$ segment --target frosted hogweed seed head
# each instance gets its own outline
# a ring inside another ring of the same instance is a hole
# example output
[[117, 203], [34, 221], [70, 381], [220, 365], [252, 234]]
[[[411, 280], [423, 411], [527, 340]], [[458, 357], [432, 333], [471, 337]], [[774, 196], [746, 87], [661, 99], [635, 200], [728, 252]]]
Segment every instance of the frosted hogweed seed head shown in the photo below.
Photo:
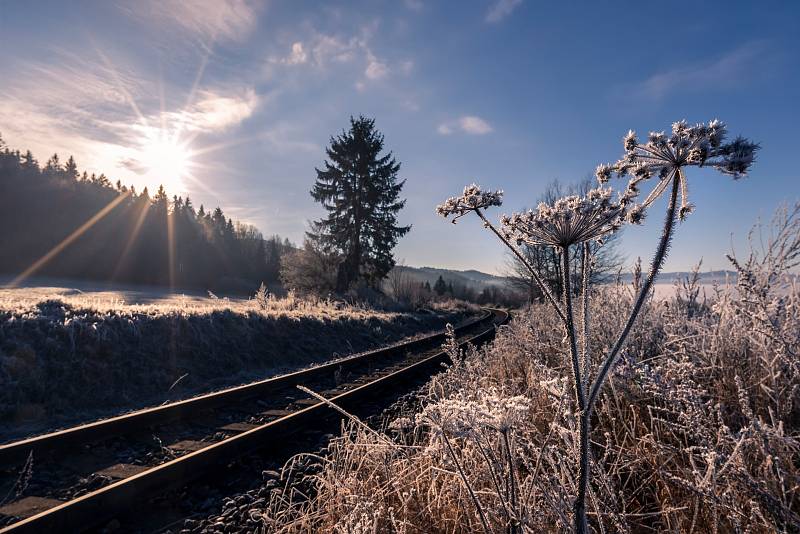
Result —
[[482, 209], [493, 206], [500, 206], [502, 203], [503, 190], [491, 191], [482, 191], [480, 187], [474, 183], [465, 187], [461, 196], [448, 198], [445, 202], [437, 206], [436, 212], [443, 217], [455, 216], [452, 222], [455, 223], [457, 219], [470, 212], [478, 209]]
[[691, 149], [687, 156], [687, 163], [694, 165], [703, 165], [708, 158], [709, 150], [710, 143], [704, 143], [700, 145]]
[[633, 130], [629, 130], [629, 131], [626, 135], [623, 140], [623, 144], [626, 151], [631, 151], [635, 149], [638, 144], [635, 132]]
[[754, 161], [759, 145], [741, 137], [725, 145], [726, 125], [715, 118], [707, 124], [699, 124], [691, 126], [683, 119], [672, 124], [671, 135], [667, 136], [664, 132], [649, 132], [647, 143], [638, 145], [634, 132], [630, 130], [624, 138], [625, 154], [614, 166], [614, 170], [620, 177], [632, 174], [638, 181], [629, 183], [629, 189], [638, 190], [639, 182], [657, 176], [659, 181], [642, 204], [642, 209], [646, 208], [668, 189], [668, 185], [673, 180], [680, 180], [681, 207], [679, 214], [683, 220], [694, 209], [688, 200], [688, 190], [684, 168], [690, 166], [709, 166], [736, 179], [744, 177]]
[[644, 221], [646, 214], [645, 209], [640, 205], [635, 205], [628, 209], [625, 216], [626, 217], [626, 221], [632, 224], [640, 224]]
[[724, 138], [726, 131], [726, 125], [722, 122], [716, 119], [710, 121], [708, 127], [709, 132], [708, 133], [709, 141], [712, 147], [717, 148], [721, 145], [721, 143]]
[[570, 196], [558, 199], [552, 204], [540, 203], [536, 210], [531, 210], [525, 213], [516, 213], [509, 217], [503, 217], [502, 222], [505, 235], [514, 240], [531, 244], [541, 244], [564, 247], [591, 240], [596, 240], [618, 229], [625, 210], [622, 204], [611, 200], [611, 188], [596, 188], [588, 192], [584, 197]]
[[614, 171], [614, 167], [609, 164], [601, 164], [597, 166], [595, 173], [597, 179], [600, 184], [604, 184], [608, 182], [612, 176], [612, 172]]
[[738, 179], [746, 175], [747, 171], [755, 160], [755, 153], [761, 147], [756, 143], [751, 142], [745, 138], [739, 136], [732, 142], [726, 145], [722, 146], [718, 149], [724, 156], [722, 162], [714, 165], [719, 171], [725, 174], [731, 175], [734, 179]]
[[693, 203], [688, 203], [680, 207], [679, 212], [679, 219], [683, 221], [690, 214], [694, 211], [695, 207]]

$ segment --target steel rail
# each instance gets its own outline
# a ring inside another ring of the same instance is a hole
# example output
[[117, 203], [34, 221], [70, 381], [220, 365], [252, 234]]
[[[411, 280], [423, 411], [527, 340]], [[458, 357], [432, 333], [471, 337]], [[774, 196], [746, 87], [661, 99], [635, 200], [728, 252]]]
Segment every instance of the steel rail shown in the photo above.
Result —
[[[415, 350], [421, 346], [443, 341], [445, 336], [443, 332], [434, 334], [371, 351], [332, 361], [328, 363], [259, 381], [221, 390], [160, 406], [145, 409], [17, 441], [0, 446], [0, 469], [11, 467], [25, 461], [31, 452], [35, 457], [40, 454], [83, 445], [116, 436], [130, 434], [144, 428], [196, 416], [199, 412], [208, 410], [224, 405], [265, 394], [271, 394], [282, 388], [289, 388], [337, 372], [345, 372], [362, 366], [367, 362], [375, 361], [407, 351]], [[490, 310], [482, 315], [455, 328], [457, 333], [487, 320], [493, 315]]]
[[[262, 450], [280, 447], [286, 438], [335, 418], [340, 419], [344, 416], [326, 404], [318, 402], [255, 428], [149, 469], [0, 529], [0, 534], [16, 534], [50, 532], [77, 532], [94, 527], [131, 509], [132, 505], [142, 500], [184, 485], [239, 457]], [[364, 403], [365, 399], [380, 397], [388, 390], [423, 374], [428, 375], [450, 359], [446, 353], [440, 351], [421, 360], [330, 398], [331, 402], [346, 410], [352, 410]], [[508, 313], [500, 310], [488, 312], [494, 319], [491, 327], [461, 342], [459, 346], [484, 343], [494, 337], [496, 326], [508, 321]], [[438, 334], [407, 343], [382, 349], [376, 353], [410, 345], [417, 346], [422, 341], [443, 338], [445, 334]], [[302, 371], [262, 382], [292, 376], [291, 385], [301, 384]], [[489, 317], [483, 317], [462, 326], [461, 330], [485, 321]], [[334, 363], [339, 364], [364, 355], [358, 355]]]

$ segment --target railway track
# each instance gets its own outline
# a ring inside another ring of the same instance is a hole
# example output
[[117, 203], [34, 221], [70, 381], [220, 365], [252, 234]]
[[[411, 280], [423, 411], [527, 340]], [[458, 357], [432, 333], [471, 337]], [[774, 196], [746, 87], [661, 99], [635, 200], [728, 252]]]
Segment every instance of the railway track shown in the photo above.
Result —
[[[0, 506], [0, 533], [80, 532], [102, 524], [131, 510], [131, 506], [155, 495], [180, 488], [242, 456], [279, 447], [299, 433], [339, 419], [343, 416], [329, 406], [297, 389], [298, 384], [311, 389], [346, 410], [352, 410], [410, 382], [435, 372], [448, 358], [440, 349], [446, 334], [439, 333], [285, 375], [16, 442], [0, 446], [0, 498], [25, 487], [22, 493]], [[508, 313], [489, 309], [484, 315], [455, 328], [459, 344], [478, 344], [493, 338], [496, 325], [506, 322]]]

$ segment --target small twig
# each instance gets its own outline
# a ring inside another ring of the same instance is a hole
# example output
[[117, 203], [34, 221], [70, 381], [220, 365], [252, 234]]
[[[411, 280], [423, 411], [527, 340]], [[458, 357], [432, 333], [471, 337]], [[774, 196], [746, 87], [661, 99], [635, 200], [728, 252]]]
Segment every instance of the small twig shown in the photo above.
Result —
[[168, 393], [181, 381], [188, 376], [189, 373], [187, 372], [181, 376], [168, 388], [167, 393]]
[[442, 429], [442, 436], [444, 441], [447, 446], [450, 455], [457, 468], [461, 478], [467, 489], [479, 514], [480, 519], [484, 530], [486, 534], [490, 534], [490, 530], [483, 509], [468, 480], [459, 461], [455, 455], [454, 451], [450, 442], [446, 435], [444, 429]]
[[302, 385], [295, 386], [300, 390], [319, 400], [340, 413], [359, 426], [386, 443], [394, 447], [396, 444], [383, 435], [373, 429], [354, 415], [351, 414], [328, 399]]

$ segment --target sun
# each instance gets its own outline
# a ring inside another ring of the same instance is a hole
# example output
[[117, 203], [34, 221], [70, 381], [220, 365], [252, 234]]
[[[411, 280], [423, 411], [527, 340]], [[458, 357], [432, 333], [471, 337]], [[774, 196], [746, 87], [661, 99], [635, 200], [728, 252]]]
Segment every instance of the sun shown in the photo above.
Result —
[[151, 133], [142, 144], [138, 159], [141, 163], [149, 182], [155, 186], [162, 185], [169, 191], [179, 192], [184, 189], [184, 178], [189, 175], [193, 165], [191, 149], [186, 142], [182, 142], [175, 136], [160, 130]]

